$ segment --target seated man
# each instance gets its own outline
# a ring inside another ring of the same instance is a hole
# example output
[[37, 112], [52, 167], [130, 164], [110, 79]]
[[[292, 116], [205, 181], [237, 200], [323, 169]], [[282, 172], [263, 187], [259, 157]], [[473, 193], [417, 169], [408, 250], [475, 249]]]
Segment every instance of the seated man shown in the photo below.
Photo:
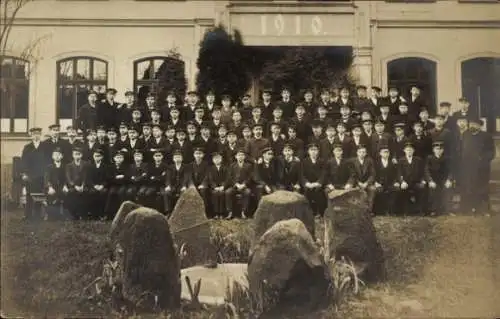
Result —
[[348, 189], [352, 188], [353, 182], [351, 178], [351, 173], [349, 163], [349, 161], [343, 157], [343, 145], [340, 143], [335, 143], [333, 146], [333, 158], [329, 161], [327, 165], [326, 178], [325, 185], [326, 183], [325, 191], [327, 194], [334, 190]]
[[280, 178], [280, 182], [283, 188], [288, 191], [300, 192], [301, 188], [300, 183], [300, 171], [301, 167], [300, 160], [294, 156], [294, 148], [292, 144], [288, 143], [284, 145], [283, 151], [283, 155], [280, 159], [280, 171], [281, 169]]
[[424, 165], [421, 159], [415, 156], [414, 155], [414, 148], [412, 142], [407, 142], [404, 147], [404, 157], [398, 160], [400, 183], [400, 190], [398, 198], [398, 207], [401, 207], [403, 215], [413, 213], [422, 214], [424, 201], [423, 199], [424, 191], [426, 184], [424, 173]]
[[105, 207], [105, 212], [108, 220], [113, 219], [122, 202], [125, 200], [125, 194], [127, 189], [128, 179], [128, 166], [124, 163], [125, 159], [124, 151], [119, 150], [114, 154], [113, 159], [113, 164], [109, 167], [108, 178], [109, 191]]
[[181, 149], [176, 149], [173, 153], [173, 158], [172, 156], [173, 164], [169, 168], [167, 172], [166, 186], [163, 194], [164, 200], [164, 204], [167, 215], [171, 214], [179, 197], [191, 184], [191, 173], [188, 165], [183, 162], [183, 155]]
[[148, 184], [148, 188], [145, 194], [144, 201], [145, 205], [154, 208], [160, 212], [164, 212], [163, 201], [159, 199], [158, 193], [165, 188], [168, 167], [163, 160], [163, 154], [164, 150], [160, 148], [156, 149], [151, 150], [153, 161], [148, 170], [149, 176], [147, 184]]
[[67, 201], [67, 205], [68, 209], [75, 219], [81, 219], [86, 217], [89, 209], [88, 200], [87, 180], [88, 176], [88, 163], [82, 160], [83, 153], [81, 148], [75, 147], [72, 152], [73, 161], [66, 166], [66, 181], [68, 190]]
[[140, 205], [144, 204], [145, 195], [147, 190], [147, 186], [148, 170], [147, 164], [143, 160], [143, 151], [140, 149], [135, 149], [133, 152], [133, 163], [129, 165], [128, 175], [130, 182], [126, 192], [126, 197], [128, 200], [137, 201]]
[[212, 158], [213, 166], [208, 168], [207, 179], [206, 183], [210, 194], [211, 204], [212, 204], [211, 209], [207, 207], [207, 217], [212, 217], [217, 218], [222, 217], [226, 214], [225, 207], [225, 186], [228, 176], [229, 168], [225, 165], [222, 164], [222, 152], [219, 151], [212, 154]]
[[93, 160], [89, 167], [88, 183], [89, 195], [90, 217], [97, 218], [104, 218], [103, 214], [102, 209], [105, 205], [107, 195], [108, 191], [108, 179], [107, 177], [109, 169], [104, 160], [104, 151], [99, 148], [94, 150], [93, 156]]
[[191, 164], [190, 170], [191, 174], [191, 180], [193, 184], [202, 198], [204, 202], [206, 210], [209, 207], [208, 202], [206, 178], [209, 165], [205, 159], [205, 155], [204, 148], [200, 147], [196, 147], [194, 150], [193, 155], [194, 160]]
[[270, 147], [265, 147], [262, 151], [262, 159], [259, 163], [255, 164], [255, 170], [256, 194], [256, 199], [258, 203], [263, 196], [270, 194], [280, 188], [282, 188], [280, 184], [280, 178], [279, 173], [278, 162], [274, 158], [273, 149]]
[[57, 219], [61, 217], [61, 215], [65, 194], [62, 189], [67, 190], [66, 184], [65, 169], [63, 162], [63, 151], [60, 147], [56, 147], [52, 152], [52, 158], [53, 162], [46, 169], [44, 181], [47, 198], [47, 211], [48, 219]]
[[384, 214], [389, 215], [394, 213], [394, 204], [397, 193], [400, 187], [398, 176], [398, 166], [392, 162], [389, 147], [390, 146], [386, 143], [379, 146], [379, 154], [380, 154], [375, 163], [375, 180], [374, 178], [375, 196], [373, 206], [373, 212], [376, 214]]
[[368, 192], [369, 195], [372, 195], [372, 188], [374, 180], [375, 174], [373, 162], [371, 158], [367, 157], [367, 147], [363, 144], [359, 144], [356, 151], [356, 157], [351, 159], [351, 178], [354, 185]]
[[431, 216], [438, 214], [442, 214], [446, 212], [450, 197], [450, 190], [453, 184], [452, 181], [450, 159], [444, 156], [444, 143], [440, 141], [435, 141], [432, 146], [433, 150], [433, 154], [427, 157], [425, 165], [425, 178], [429, 187], [429, 203], [429, 212]]
[[323, 191], [324, 181], [324, 175], [326, 167], [325, 163], [319, 158], [319, 148], [317, 144], [310, 144], [308, 147], [308, 156], [302, 161], [301, 178], [301, 185], [304, 190], [304, 194], [310, 204], [312, 210], [315, 215], [320, 215], [322, 216], [326, 207], [326, 198]]
[[226, 207], [228, 211], [228, 219], [233, 218], [233, 203], [236, 194], [242, 194], [242, 208], [241, 217], [246, 219], [246, 214], [249, 209], [249, 203], [251, 192], [250, 188], [251, 186], [253, 171], [253, 165], [245, 161], [246, 157], [245, 151], [243, 149], [239, 149], [236, 154], [236, 161], [229, 167], [229, 174], [225, 189], [226, 203]]

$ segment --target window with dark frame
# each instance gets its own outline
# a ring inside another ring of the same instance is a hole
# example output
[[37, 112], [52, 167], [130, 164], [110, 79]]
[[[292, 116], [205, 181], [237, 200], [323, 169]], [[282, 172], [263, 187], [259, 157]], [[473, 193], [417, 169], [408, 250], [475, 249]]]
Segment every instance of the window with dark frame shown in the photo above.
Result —
[[148, 57], [134, 61], [134, 87], [139, 103], [144, 103], [146, 96], [150, 92], [158, 93], [159, 89], [159, 81], [157, 75], [158, 71], [163, 63], [168, 59], [167, 57], [157, 56], [151, 56], [153, 57]]
[[30, 65], [28, 61], [18, 58], [10, 56], [0, 56], [0, 63], [1, 67], [0, 76], [0, 125], [2, 133], [28, 133], [29, 118], [29, 75]]
[[88, 91], [93, 90], [100, 94], [104, 95], [107, 87], [108, 77], [108, 62], [98, 58], [83, 56], [65, 58], [57, 62], [57, 119], [63, 131], [68, 125], [73, 125], [78, 113], [79, 108], [87, 103]]

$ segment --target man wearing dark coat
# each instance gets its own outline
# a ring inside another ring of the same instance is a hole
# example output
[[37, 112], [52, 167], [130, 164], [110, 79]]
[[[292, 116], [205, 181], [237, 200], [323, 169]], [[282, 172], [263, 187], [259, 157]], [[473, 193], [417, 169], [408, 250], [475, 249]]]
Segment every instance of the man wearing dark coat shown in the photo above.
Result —
[[25, 214], [24, 218], [28, 220], [41, 218], [41, 206], [33, 202], [33, 199], [30, 194], [35, 193], [43, 193], [44, 179], [45, 170], [47, 162], [46, 161], [46, 156], [41, 144], [41, 135], [42, 129], [35, 127], [29, 130], [32, 141], [24, 146], [21, 157], [22, 176], [22, 180], [26, 188], [26, 197]]
[[168, 171], [167, 170], [166, 186], [163, 193], [164, 201], [164, 205], [167, 215], [171, 214], [179, 197], [188, 187], [192, 185], [191, 178], [191, 174], [189, 165], [183, 162], [183, 155], [182, 151], [177, 149], [173, 153], [173, 164], [170, 165]]
[[[277, 104], [283, 112], [283, 118], [285, 121], [291, 118], [295, 115], [295, 103], [291, 100], [291, 96], [290, 91], [288, 88], [284, 87], [281, 92], [281, 99]], [[268, 119], [271, 120], [272, 117]]]
[[327, 194], [333, 190], [346, 189], [350, 189], [353, 185], [354, 181], [352, 180], [351, 169], [351, 164], [348, 159], [344, 158], [343, 153], [343, 148], [341, 143], [335, 143], [332, 150], [333, 155], [331, 159], [327, 162], [327, 167], [325, 179], [325, 183], [326, 185], [325, 190]]
[[492, 136], [488, 133], [481, 130], [482, 124], [482, 120], [474, 115], [469, 121], [469, 128], [468, 132], [464, 134], [463, 141], [463, 156], [459, 171], [463, 174], [461, 179], [464, 186], [464, 193], [461, 201], [463, 208], [469, 211], [476, 212], [480, 210], [487, 211], [490, 209], [489, 204], [489, 185], [491, 170], [491, 162], [495, 156], [495, 148]]
[[82, 159], [83, 153], [81, 148], [74, 148], [72, 155], [72, 162], [66, 165], [66, 181], [68, 189], [67, 204], [68, 209], [75, 219], [81, 219], [87, 217], [89, 208], [88, 201], [88, 179], [89, 167], [88, 163]]
[[208, 217], [213, 217], [217, 218], [221, 217], [225, 217], [225, 186], [227, 181], [229, 168], [228, 167], [229, 163], [224, 163], [227, 165], [223, 165], [223, 161], [222, 153], [219, 151], [212, 153], [212, 159], [213, 165], [208, 168], [206, 183], [208, 190], [210, 194], [210, 199], [211, 209], [207, 208]]
[[414, 155], [414, 148], [411, 142], [407, 142], [404, 147], [404, 156], [398, 159], [400, 191], [397, 206], [401, 208], [402, 213], [406, 215], [412, 213], [422, 214], [425, 204], [424, 192], [426, 184], [424, 172], [425, 166], [422, 160]]
[[432, 154], [427, 156], [425, 166], [425, 178], [429, 189], [428, 196], [428, 205], [427, 209], [431, 216], [446, 212], [448, 203], [450, 198], [450, 190], [452, 186], [452, 172], [449, 158], [444, 156], [444, 142], [437, 141], [432, 144], [433, 149]]
[[117, 123], [118, 119], [118, 109], [119, 103], [115, 102], [115, 98], [117, 91], [113, 88], [108, 88], [106, 91], [106, 99], [102, 100], [97, 106], [97, 125], [104, 125], [105, 128], [111, 127], [115, 127]]
[[108, 179], [109, 190], [106, 203], [104, 210], [106, 214], [108, 220], [113, 219], [117, 211], [121, 204], [125, 199], [125, 195], [129, 181], [128, 172], [128, 165], [125, 164], [125, 152], [118, 150], [114, 155], [113, 160], [113, 164], [109, 168], [108, 175], [109, 181]]
[[301, 172], [301, 186], [304, 191], [304, 195], [308, 200], [312, 210], [315, 215], [320, 215], [322, 216], [326, 207], [326, 198], [323, 191], [326, 168], [325, 162], [319, 158], [319, 147], [315, 144], [310, 144], [308, 147], [308, 156], [302, 161]]
[[398, 165], [392, 162], [389, 147], [389, 145], [384, 143], [379, 146], [379, 155], [375, 162], [375, 177], [374, 181], [375, 191], [375, 195], [373, 205], [373, 212], [376, 214], [380, 214], [384, 213], [389, 215], [394, 213], [395, 205], [394, 207], [395, 199], [397, 198], [400, 187], [398, 172]]
[[98, 124], [98, 106], [97, 99], [98, 101], [97, 92], [91, 90], [88, 94], [88, 103], [84, 105], [78, 110], [78, 114], [75, 125], [77, 129], [81, 131], [81, 132], [85, 132], [89, 129], [96, 129]]
[[47, 197], [47, 211], [48, 219], [56, 219], [62, 217], [61, 210], [63, 206], [65, 197], [65, 190], [67, 190], [66, 183], [65, 169], [63, 161], [63, 150], [60, 148], [55, 148], [53, 152], [52, 157], [53, 161], [46, 169], [44, 181], [44, 187]]
[[301, 175], [300, 171], [301, 167], [300, 160], [294, 156], [294, 149], [292, 144], [286, 143], [283, 148], [283, 156], [278, 157], [280, 171], [280, 182], [282, 186], [285, 190], [290, 191], [298, 192], [301, 190], [300, 183], [300, 179]]
[[42, 142], [42, 148], [45, 154], [45, 165], [51, 164], [52, 160], [52, 153], [55, 148], [60, 148], [63, 150], [68, 149], [68, 141], [60, 138], [60, 124], [53, 124], [49, 126], [49, 138]]
[[249, 208], [252, 182], [253, 182], [253, 167], [251, 163], [246, 162], [246, 155], [244, 149], [239, 149], [236, 154], [236, 161], [229, 167], [228, 178], [225, 187], [225, 191], [226, 207], [228, 211], [228, 215], [227, 218], [233, 218], [233, 203], [236, 194], [241, 194], [242, 197], [241, 202], [242, 210], [241, 214], [242, 218], [247, 218], [246, 214], [249, 212]]
[[109, 187], [108, 184], [109, 179], [108, 176], [109, 167], [104, 159], [104, 149], [98, 148], [93, 150], [93, 158], [89, 166], [87, 183], [89, 194], [89, 210], [91, 218], [105, 218], [104, 209], [106, 202]]
[[154, 148], [150, 150], [153, 160], [153, 161], [148, 168], [148, 180], [146, 184], [148, 185], [144, 198], [145, 205], [156, 209], [160, 212], [164, 212], [163, 200], [161, 200], [159, 195], [165, 187], [166, 180], [168, 167], [163, 160], [164, 156], [164, 149], [160, 148]]
[[[194, 159], [190, 167], [191, 177], [191, 181], [204, 201], [205, 207], [207, 210], [209, 207], [209, 200], [207, 182], [207, 174], [209, 166], [209, 162], [205, 158], [205, 151], [203, 147], [195, 147], [194, 150], [193, 157]], [[214, 152], [218, 150], [213, 150]]]
[[256, 201], [259, 202], [261, 197], [272, 193], [281, 187], [281, 179], [279, 167], [278, 162], [274, 157], [273, 149], [270, 147], [265, 147], [262, 151], [262, 160], [258, 162], [255, 166], [255, 174], [254, 172], [256, 187]]

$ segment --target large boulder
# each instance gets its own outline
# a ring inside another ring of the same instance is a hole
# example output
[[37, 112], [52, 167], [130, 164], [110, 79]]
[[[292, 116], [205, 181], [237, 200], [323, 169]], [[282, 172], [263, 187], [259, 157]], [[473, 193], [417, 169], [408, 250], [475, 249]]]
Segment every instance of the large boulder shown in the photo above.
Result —
[[140, 207], [128, 213], [120, 227], [116, 239], [123, 252], [121, 263], [123, 271], [123, 296], [133, 304], [141, 304], [148, 308], [156, 305], [162, 309], [174, 309], [180, 306], [181, 289], [179, 259], [175, 248], [166, 217], [157, 211], [146, 207]]
[[298, 304], [303, 308], [315, 307], [324, 301], [327, 294], [330, 282], [327, 268], [317, 246], [304, 224], [297, 218], [277, 222], [262, 235], [254, 247], [249, 259], [248, 270], [249, 288], [252, 296], [261, 311], [267, 312], [279, 309], [286, 309]]
[[328, 196], [328, 207], [325, 213], [324, 223], [325, 223], [324, 249], [326, 259], [333, 258], [339, 260], [342, 258], [353, 262], [360, 276], [364, 279], [370, 281], [380, 280], [385, 278], [385, 272], [383, 252], [381, 245], [377, 237], [376, 232], [371, 215], [371, 205], [372, 201], [371, 196], [361, 189], [333, 191]]
[[302, 221], [310, 234], [315, 238], [315, 226], [314, 215], [306, 198], [299, 193], [280, 190], [268, 195], [262, 197], [254, 216], [254, 230], [255, 232], [253, 240], [254, 243], [272, 226], [279, 221], [296, 218]]
[[112, 222], [109, 234], [112, 241], [117, 237], [119, 230], [120, 230], [123, 223], [128, 214], [134, 210], [142, 206], [135, 203], [131, 201], [124, 201], [120, 206]]
[[176, 204], [169, 221], [170, 228], [175, 242], [178, 247], [182, 247], [186, 254], [182, 259], [181, 264], [181, 268], [191, 267], [197, 265], [216, 265], [217, 257], [217, 252], [211, 241], [210, 223], [205, 213], [205, 206], [202, 198], [194, 187], [190, 187], [181, 195]]

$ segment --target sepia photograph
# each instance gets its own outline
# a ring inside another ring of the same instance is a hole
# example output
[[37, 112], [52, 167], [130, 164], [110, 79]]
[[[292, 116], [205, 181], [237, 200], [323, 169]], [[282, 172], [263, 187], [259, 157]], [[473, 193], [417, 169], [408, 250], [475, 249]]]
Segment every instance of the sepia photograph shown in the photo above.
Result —
[[1, 0], [0, 5], [0, 93], [1, 199], [0, 318], [322, 319], [379, 318], [500, 318], [500, 0]]

